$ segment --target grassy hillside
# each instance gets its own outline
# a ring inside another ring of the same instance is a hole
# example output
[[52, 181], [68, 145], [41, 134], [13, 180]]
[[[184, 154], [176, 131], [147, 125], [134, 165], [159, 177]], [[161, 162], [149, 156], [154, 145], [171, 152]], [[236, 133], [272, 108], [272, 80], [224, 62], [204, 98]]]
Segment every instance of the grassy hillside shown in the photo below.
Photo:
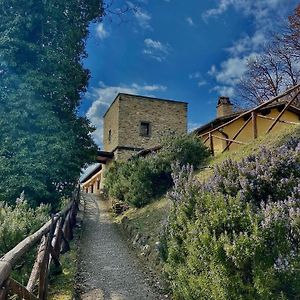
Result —
[[[208, 178], [213, 172], [214, 167], [219, 164], [228, 159], [230, 159], [238, 161], [249, 155], [257, 152], [261, 147], [265, 147], [269, 148], [281, 146], [286, 142], [286, 140], [292, 136], [300, 136], [300, 126], [289, 126], [287, 129], [279, 132], [273, 132], [264, 137], [259, 138], [247, 145], [240, 147], [237, 151], [231, 152], [230, 151], [210, 158], [207, 162], [206, 167], [201, 170], [196, 172], [195, 175], [198, 179], [202, 181]], [[159, 234], [162, 228], [162, 225], [166, 219], [171, 206], [171, 202], [164, 197], [159, 200], [155, 201], [140, 209], [134, 208], [130, 208], [124, 215], [128, 217], [129, 221], [133, 227], [137, 228], [140, 233], [147, 236], [151, 236], [149, 242], [150, 246], [155, 247], [155, 243], [159, 240]], [[118, 223], [123, 216], [121, 216], [117, 218]]]

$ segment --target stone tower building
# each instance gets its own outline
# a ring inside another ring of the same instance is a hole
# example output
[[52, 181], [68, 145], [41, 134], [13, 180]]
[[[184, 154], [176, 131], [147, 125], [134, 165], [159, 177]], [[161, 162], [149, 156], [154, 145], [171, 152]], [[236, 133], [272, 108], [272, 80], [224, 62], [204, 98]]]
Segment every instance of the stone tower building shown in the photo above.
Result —
[[97, 160], [100, 164], [96, 169], [86, 176], [82, 183], [82, 187], [86, 192], [99, 193], [104, 186], [104, 178], [107, 167], [115, 160], [126, 160], [136, 154], [140, 151], [159, 146], [162, 136], [166, 134], [183, 134], [187, 133], [187, 103], [177, 101], [160, 99], [149, 97], [119, 93], [103, 117], [103, 141], [104, 149], [98, 152]]
[[159, 145], [162, 135], [172, 133], [183, 134], [187, 132], [187, 103], [141, 96], [119, 93], [107, 111], [104, 116], [104, 128], [103, 139], [104, 151], [114, 153], [114, 158], [118, 160], [126, 160], [139, 151], [157, 146]]

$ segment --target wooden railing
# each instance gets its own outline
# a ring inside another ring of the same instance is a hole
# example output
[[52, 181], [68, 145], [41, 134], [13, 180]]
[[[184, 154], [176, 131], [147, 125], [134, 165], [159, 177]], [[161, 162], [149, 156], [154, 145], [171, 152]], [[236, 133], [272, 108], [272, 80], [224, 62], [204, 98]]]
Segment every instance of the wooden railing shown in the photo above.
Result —
[[[52, 264], [57, 273], [61, 272], [61, 266], [59, 260], [60, 255], [69, 250], [69, 242], [73, 237], [73, 228], [76, 223], [76, 217], [78, 210], [80, 189], [78, 188], [74, 192], [70, 203], [60, 212], [51, 216], [50, 220], [36, 232], [26, 238], [1, 258], [0, 259], [0, 300], [8, 299], [9, 295], [18, 295], [19, 299], [32, 300], [38, 299], [43, 300], [47, 299], [48, 282], [50, 267]], [[32, 269], [30, 277], [26, 286], [24, 286], [15, 280], [10, 276], [12, 271], [18, 260], [31, 250], [39, 241], [40, 243], [35, 262]]]
[[[238, 137], [249, 123], [251, 122], [252, 124], [253, 139], [257, 139], [258, 133], [257, 118], [269, 119], [267, 120], [273, 121], [265, 133], [269, 133], [274, 127], [278, 123], [293, 124], [300, 124], [300, 123], [286, 121], [280, 120], [285, 111], [293, 104], [298, 97], [300, 93], [300, 84], [297, 84], [283, 93], [259, 105], [254, 108], [247, 111], [243, 112], [229, 121], [209, 131], [199, 135], [203, 140], [204, 144], [208, 143], [212, 155], [214, 155], [214, 139], [217, 139], [228, 142], [222, 152], [223, 152], [229, 149], [229, 148], [233, 143], [238, 144], [245, 144], [245, 142], [236, 140]], [[269, 105], [279, 100], [284, 97], [290, 97], [290, 100], [285, 103], [283, 110], [281, 110], [276, 118], [260, 115], [259, 111]], [[231, 138], [223, 137], [216, 135], [216, 133], [222, 133], [222, 129], [227, 126], [242, 118], [247, 118], [243, 124], [236, 132]]]

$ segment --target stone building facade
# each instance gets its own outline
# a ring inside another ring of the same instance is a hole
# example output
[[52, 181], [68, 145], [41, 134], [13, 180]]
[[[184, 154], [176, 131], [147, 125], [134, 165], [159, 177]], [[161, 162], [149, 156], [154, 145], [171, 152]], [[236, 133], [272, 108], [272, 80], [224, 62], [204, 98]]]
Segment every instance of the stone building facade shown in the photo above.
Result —
[[96, 171], [86, 176], [82, 183], [83, 190], [87, 192], [99, 193], [104, 184], [105, 172], [113, 160], [126, 160], [142, 150], [153, 148], [159, 146], [163, 137], [168, 135], [181, 134], [187, 133], [187, 112], [188, 104], [184, 102], [120, 93], [117, 96], [103, 117], [103, 143], [104, 149], [98, 153], [97, 160], [101, 164]]
[[126, 160], [139, 151], [145, 149], [151, 148], [159, 145], [162, 137], [169, 134], [182, 134], [187, 133], [187, 103], [175, 101], [132, 95], [121, 93], [116, 98], [104, 116], [104, 128], [103, 137], [104, 151], [113, 152], [116, 159]]

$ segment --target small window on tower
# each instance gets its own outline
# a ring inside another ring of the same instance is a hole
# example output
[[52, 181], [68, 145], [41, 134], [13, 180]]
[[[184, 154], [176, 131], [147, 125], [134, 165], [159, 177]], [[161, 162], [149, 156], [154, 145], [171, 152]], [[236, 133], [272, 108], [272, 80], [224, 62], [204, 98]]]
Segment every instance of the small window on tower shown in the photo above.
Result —
[[112, 136], [112, 132], [113, 131], [109, 130], [108, 135], [108, 140], [110, 144], [111, 142]]
[[140, 135], [145, 137], [149, 137], [151, 133], [150, 129], [151, 131], [150, 123], [148, 122], [141, 122], [140, 127]]

